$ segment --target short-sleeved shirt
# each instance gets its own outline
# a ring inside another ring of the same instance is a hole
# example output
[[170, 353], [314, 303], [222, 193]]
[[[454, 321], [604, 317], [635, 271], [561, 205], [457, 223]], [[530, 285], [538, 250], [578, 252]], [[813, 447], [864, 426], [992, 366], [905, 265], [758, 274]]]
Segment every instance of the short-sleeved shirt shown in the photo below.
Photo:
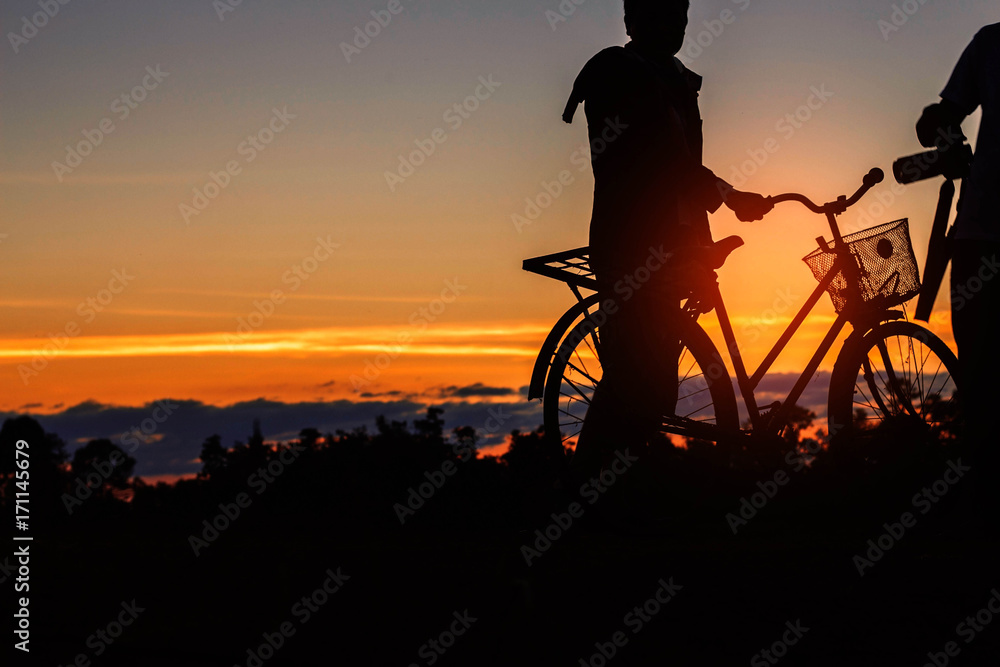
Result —
[[968, 115], [981, 105], [983, 111], [980, 131], [968, 190], [963, 193], [962, 207], [955, 224], [955, 236], [959, 239], [1000, 241], [1000, 22], [982, 28], [962, 55], [941, 97], [957, 105]]
[[702, 78], [682, 66], [676, 59], [663, 65], [646, 58], [632, 44], [606, 49], [590, 59], [577, 79], [563, 119], [570, 121], [578, 103], [585, 101], [595, 181], [594, 206], [590, 229], [590, 258], [599, 278], [618, 279], [642, 265], [650, 255], [649, 247], [672, 249], [686, 245], [703, 245], [711, 242], [707, 214], [721, 206], [722, 198], [717, 178], [702, 165], [702, 124], [697, 101]]

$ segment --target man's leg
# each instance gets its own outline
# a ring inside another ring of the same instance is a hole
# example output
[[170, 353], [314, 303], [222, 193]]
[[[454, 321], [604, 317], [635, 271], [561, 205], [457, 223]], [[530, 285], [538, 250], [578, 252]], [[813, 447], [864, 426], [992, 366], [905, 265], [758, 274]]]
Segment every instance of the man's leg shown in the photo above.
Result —
[[965, 436], [973, 449], [972, 476], [977, 501], [993, 507], [984, 510], [996, 509], [998, 504], [996, 498], [1000, 484], [1000, 459], [995, 426], [992, 422], [1000, 400], [1000, 339], [997, 334], [997, 324], [1000, 313], [1000, 277], [997, 273], [997, 256], [1000, 252], [1000, 244], [975, 241], [956, 241], [952, 265], [952, 324], [959, 355], [962, 409], [965, 417]]
[[624, 303], [600, 330], [603, 376], [594, 394], [578, 439], [572, 466], [578, 478], [587, 479], [599, 473], [601, 468], [613, 460], [616, 452], [631, 447], [633, 452], [645, 444], [657, 427], [658, 417], [648, 395], [648, 359], [643, 361], [644, 339], [642, 305], [638, 303]]
[[[623, 304], [613, 320], [608, 322], [601, 334], [604, 376], [595, 393], [579, 438], [573, 466], [576, 478], [582, 483], [596, 476], [620, 455], [641, 456], [647, 445], [659, 432], [663, 415], [672, 412], [677, 400], [677, 359], [679, 351], [679, 337], [671, 331], [679, 314], [678, 305], [664, 300], [662, 295], [649, 293], [645, 299], [634, 297], [632, 301]], [[615, 489], [603, 504], [607, 511], [617, 515], [641, 516], [650, 497], [649, 489], [660, 483], [649, 463], [639, 460], [623, 478], [615, 482]]]

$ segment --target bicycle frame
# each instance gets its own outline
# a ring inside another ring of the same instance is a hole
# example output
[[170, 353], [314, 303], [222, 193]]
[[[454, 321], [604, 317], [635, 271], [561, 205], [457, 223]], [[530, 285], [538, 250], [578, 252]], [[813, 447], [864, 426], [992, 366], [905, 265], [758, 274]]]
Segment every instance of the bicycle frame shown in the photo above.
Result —
[[817, 286], [775, 343], [757, 369], [750, 375], [745, 364], [717, 282], [712, 288], [712, 301], [733, 366], [738, 385], [755, 431], [769, 431], [772, 424], [784, 425], [791, 409], [801, 396], [810, 380], [848, 322], [850, 317], [844, 312], [840, 313], [790, 392], [778, 409], [768, 412], [766, 422], [755, 396], [755, 390], [775, 361], [818, 302], [836, 275], [850, 262], [849, 258], [841, 255], [826, 276]]
[[[864, 191], [859, 191], [850, 201], [844, 196], [819, 208], [800, 196], [786, 195], [784, 200], [798, 200], [815, 212], [825, 213], [834, 241], [832, 250], [837, 256], [831, 268], [818, 284], [754, 372], [750, 375], [744, 361], [717, 282], [713, 283], [711, 298], [734, 369], [738, 385], [749, 415], [754, 431], [770, 432], [775, 426], [784, 427], [792, 409], [848, 322], [852, 322], [854, 318], [850, 308], [845, 308], [837, 317], [788, 395], [776, 408], [764, 413], [756, 402], [755, 390], [837, 275], [843, 270], [847, 277], [848, 303], [860, 303], [857, 275], [860, 269], [841, 235], [836, 217], [859, 199]], [[880, 313], [879, 320], [891, 318], [891, 312]], [[818, 243], [825, 244], [820, 237]]]

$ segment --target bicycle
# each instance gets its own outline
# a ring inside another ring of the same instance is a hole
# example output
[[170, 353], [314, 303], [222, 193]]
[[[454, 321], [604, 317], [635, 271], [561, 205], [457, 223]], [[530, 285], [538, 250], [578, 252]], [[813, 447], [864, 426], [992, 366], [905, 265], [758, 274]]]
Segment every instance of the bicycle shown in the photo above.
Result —
[[[818, 205], [802, 194], [790, 193], [769, 197], [772, 204], [794, 201], [827, 218], [834, 242], [817, 237], [818, 248], [803, 258], [819, 283], [754, 372], [750, 373], [744, 362], [713, 270], [705, 283], [691, 288], [682, 304], [679, 326], [682, 349], [679, 359], [677, 406], [663, 410], [662, 432], [676, 444], [676, 437], [714, 442], [733, 437], [779, 437], [809, 382], [847, 324], [853, 328], [836, 357], [828, 391], [828, 434], [837, 440], [860, 442], [890, 428], [904, 427], [950, 434], [947, 419], [958, 411], [958, 370], [956, 354], [932, 332], [908, 320], [905, 311], [895, 310], [920, 292], [919, 276], [905, 218], [842, 237], [837, 218], [885, 178], [882, 170], [872, 169], [854, 195]], [[524, 270], [567, 283], [577, 300], [548, 333], [535, 362], [529, 386], [529, 400], [542, 398], [545, 432], [572, 448], [601, 375], [600, 328], [607, 319], [597, 292], [598, 283], [589, 265], [589, 251], [586, 247], [524, 260]], [[754, 391], [825, 292], [830, 295], [838, 315], [784, 401], [758, 406]], [[740, 428], [734, 384], [723, 357], [697, 319], [715, 309], [735, 373], [736, 384], [749, 416], [749, 429]], [[743, 241], [738, 237], [729, 237], [716, 243], [717, 269]]]

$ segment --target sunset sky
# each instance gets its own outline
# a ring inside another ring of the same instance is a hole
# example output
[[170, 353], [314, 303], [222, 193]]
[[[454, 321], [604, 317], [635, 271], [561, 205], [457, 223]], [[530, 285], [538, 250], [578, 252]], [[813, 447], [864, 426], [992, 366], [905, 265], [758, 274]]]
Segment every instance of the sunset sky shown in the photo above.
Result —
[[[557, 0], [341, 2], [256, 0], [161, 3], [74, 0], [36, 29], [24, 20], [40, 12], [37, 1], [15, 0], [0, 9], [7, 44], [0, 65], [1, 191], [0, 412], [30, 412], [70, 441], [118, 435], [150, 414], [149, 403], [169, 397], [220, 417], [183, 427], [196, 448], [155, 453], [180, 427], [160, 425], [137, 472], [152, 475], [196, 470], [197, 445], [231, 416], [240, 438], [259, 414], [267, 437], [289, 436], [302, 426], [354, 427], [380, 413], [410, 419], [428, 403], [449, 403], [449, 427], [465, 422], [484, 430], [486, 401], [506, 402], [517, 415], [500, 430], [538, 425], [540, 412], [523, 398], [534, 356], [551, 323], [574, 301], [566, 286], [520, 270], [524, 258], [586, 245], [593, 184], [589, 164], [578, 159], [588, 133], [582, 112], [571, 126], [559, 119], [577, 72], [596, 51], [626, 41], [620, 0], [587, 0], [562, 17]], [[796, 190], [823, 202], [854, 191], [867, 170], [920, 150], [912, 127], [924, 106], [935, 101], [963, 49], [982, 25], [1000, 21], [1000, 7], [986, 0], [904, 3], [911, 17], [888, 0], [714, 0], [693, 2], [684, 61], [704, 77], [705, 164], [741, 188], [771, 194]], [[747, 242], [720, 272], [722, 289], [751, 366], [759, 359], [815, 285], [802, 259], [828, 231], [822, 218], [786, 203], [760, 223], [740, 224], [726, 208], [711, 217], [715, 238], [738, 233]], [[893, 186], [891, 177], [842, 219], [848, 232], [907, 216], [921, 266], [939, 183]], [[775, 370], [799, 369], [834, 313], [827, 299]], [[531, 224], [518, 229], [513, 218], [566, 169], [573, 180]], [[947, 290], [943, 289], [930, 327], [951, 343]], [[419, 143], [435, 148], [411, 173], [399, 164]], [[351, 382], [383, 353], [392, 359], [361, 388]], [[374, 12], [386, 23], [373, 38], [359, 38]], [[815, 105], [804, 122], [783, 120], [811, 99]], [[264, 415], [286, 403], [288, 419]], [[964, 126], [974, 140], [978, 115]], [[42, 358], [46, 343], [59, 350]], [[714, 334], [714, 315], [703, 320]]]

